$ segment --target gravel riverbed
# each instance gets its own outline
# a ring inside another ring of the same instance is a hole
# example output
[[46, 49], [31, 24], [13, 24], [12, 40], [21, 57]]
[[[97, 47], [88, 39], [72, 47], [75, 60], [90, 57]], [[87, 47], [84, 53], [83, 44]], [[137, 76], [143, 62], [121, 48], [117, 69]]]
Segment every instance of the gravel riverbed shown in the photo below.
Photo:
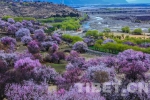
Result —
[[124, 16], [122, 15], [112, 15], [114, 14], [110, 15], [111, 14], [107, 15], [98, 14], [96, 15], [89, 15], [89, 20], [87, 21], [82, 25], [83, 29], [95, 29], [101, 31], [102, 31], [106, 28], [112, 29], [110, 30], [114, 32], [121, 31], [121, 28], [125, 26], [129, 26], [131, 30], [133, 30], [137, 28], [142, 28], [143, 31], [146, 32], [148, 31], [148, 28], [150, 28], [150, 24], [148, 23], [138, 23], [132, 22], [132, 21], [128, 19], [123, 20], [119, 19], [121, 20], [117, 20], [112, 18], [113, 17]]

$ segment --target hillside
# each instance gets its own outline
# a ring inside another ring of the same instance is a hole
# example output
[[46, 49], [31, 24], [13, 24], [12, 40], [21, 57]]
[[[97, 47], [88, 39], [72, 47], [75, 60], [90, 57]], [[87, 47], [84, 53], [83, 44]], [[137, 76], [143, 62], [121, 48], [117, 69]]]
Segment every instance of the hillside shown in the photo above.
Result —
[[5, 16], [3, 15], [19, 16], [30, 17], [41, 18], [45, 18], [53, 16], [79, 16], [79, 12], [76, 10], [70, 7], [64, 5], [49, 3], [18, 3], [14, 2], [16, 3], [6, 2], [8, 3], [4, 2], [0, 2], [0, 17]]

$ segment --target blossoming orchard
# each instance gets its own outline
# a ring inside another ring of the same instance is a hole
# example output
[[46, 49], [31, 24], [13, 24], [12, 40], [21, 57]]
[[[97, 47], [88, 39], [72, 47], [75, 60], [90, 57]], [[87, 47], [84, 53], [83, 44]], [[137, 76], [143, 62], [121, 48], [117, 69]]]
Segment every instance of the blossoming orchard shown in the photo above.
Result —
[[[108, 37], [104, 35], [99, 35], [100, 39], [87, 35], [84, 36], [84, 38], [77, 36], [73, 36], [66, 34], [57, 33], [55, 32], [50, 34], [46, 33], [47, 27], [42, 24], [39, 24], [35, 21], [30, 21], [24, 20], [20, 22], [15, 21], [13, 18], [8, 18], [8, 21], [0, 19], [0, 26], [1, 32], [5, 32], [10, 34], [10, 37], [4, 34], [0, 35], [0, 100], [6, 99], [9, 100], [150, 100], [150, 86], [149, 82], [150, 78], [150, 54], [146, 50], [149, 46], [148, 41], [146, 44], [133, 41], [131, 42], [129, 38], [118, 45], [120, 47], [116, 47], [119, 40]], [[100, 55], [96, 55], [87, 52], [90, 50], [94, 51], [101, 53], [107, 53], [107, 56]], [[134, 48], [129, 48], [129, 44], [131, 46], [137, 46]], [[121, 49], [122, 45], [128, 46], [126, 48], [122, 48]], [[139, 50], [138, 47], [144, 48]], [[112, 56], [108, 54], [113, 53]]]

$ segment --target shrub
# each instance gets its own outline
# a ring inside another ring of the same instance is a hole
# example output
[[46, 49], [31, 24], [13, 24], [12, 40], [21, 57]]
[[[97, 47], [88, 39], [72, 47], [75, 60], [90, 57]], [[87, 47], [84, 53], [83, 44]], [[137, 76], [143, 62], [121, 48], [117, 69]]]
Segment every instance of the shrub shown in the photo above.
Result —
[[[104, 73], [108, 75], [108, 77], [106, 77], [106, 80], [109, 81], [113, 81], [115, 78], [115, 72], [114, 68], [110, 68], [106, 67], [106, 65], [102, 63], [99, 64], [99, 65], [88, 67], [88, 69], [86, 71], [85, 76], [82, 77], [86, 78], [87, 78], [87, 79], [92, 81], [93, 82], [100, 82], [99, 78], [98, 81], [95, 75], [96, 74], [100, 74]], [[96, 76], [99, 77], [100, 79], [100, 76]], [[103, 78], [102, 76], [101, 79]]]
[[44, 41], [46, 37], [46, 35], [42, 29], [37, 29], [39, 30], [35, 30], [34, 34], [34, 38], [38, 40], [39, 41]]
[[75, 68], [78, 68], [78, 66], [75, 66], [70, 63], [69, 62], [66, 66], [66, 70], [71, 70]]
[[46, 42], [50, 41], [54, 41], [53, 40], [51, 36], [47, 36], [45, 40]]
[[33, 79], [39, 82], [44, 82], [49, 83], [54, 82], [56, 77], [57, 77], [58, 73], [54, 70], [56, 69], [49, 67], [51, 66], [46, 67], [48, 66], [43, 66], [41, 67], [36, 67], [33, 71]]
[[28, 29], [29, 29], [31, 34], [33, 34], [35, 30], [34, 27], [28, 27]]
[[65, 83], [72, 84], [73, 84], [80, 81], [80, 77], [78, 76], [80, 76], [82, 71], [78, 68], [74, 68], [74, 69], [66, 71], [67, 72], [63, 73], [63, 78], [65, 79]]
[[8, 33], [15, 34], [17, 30], [17, 27], [13, 24], [11, 25], [9, 25], [7, 29], [8, 31]]
[[65, 59], [65, 54], [62, 52], [56, 52], [52, 54], [48, 54], [44, 59], [44, 61], [49, 62], [56, 63], [60, 63], [60, 59], [61, 60]]
[[72, 40], [72, 36], [68, 34], [63, 34], [62, 36], [63, 40], [70, 42], [74, 41]]
[[15, 17], [14, 20], [18, 22], [22, 22], [23, 21], [23, 17]]
[[6, 27], [6, 22], [5, 22], [1, 20], [0, 21], [0, 27], [4, 32]]
[[80, 37], [78, 36], [72, 36], [68, 34], [63, 34], [62, 36], [63, 40], [67, 41], [68, 42], [75, 43], [79, 41], [80, 41], [84, 40]]
[[55, 42], [56, 40], [59, 45], [61, 42], [61, 37], [60, 39], [61, 36], [59, 34], [55, 33], [52, 35], [52, 38]]
[[88, 36], [92, 37], [91, 36], [95, 38], [98, 38], [99, 35], [97, 30], [90, 30], [86, 32], [85, 36], [90, 37]]
[[31, 21], [23, 20], [22, 23], [25, 27], [33, 27], [33, 25]]
[[56, 77], [56, 84], [59, 86], [57, 87], [61, 89], [62, 88], [68, 90], [69, 90], [70, 87], [75, 85], [75, 83], [79, 82], [81, 79], [81, 77], [80, 77], [82, 73], [82, 72], [79, 68], [75, 68], [71, 70], [66, 70], [68, 71], [64, 72], [62, 76], [58, 75], [60, 76]]
[[2, 49], [6, 50], [4, 51], [6, 52], [14, 52], [16, 49], [16, 39], [9, 37], [6, 36], [6, 37], [1, 38], [0, 42], [1, 40], [1, 43], [6, 47]]
[[66, 66], [66, 70], [72, 70], [74, 68], [78, 68], [84, 70], [85, 68], [83, 66], [85, 62], [85, 58], [81, 57], [80, 56], [78, 52], [72, 50], [70, 53], [70, 55], [66, 56], [66, 60], [69, 62], [71, 62]]
[[79, 36], [72, 36], [72, 43], [76, 43], [76, 42], [84, 40]]
[[146, 48], [150, 47], [150, 43], [144, 43], [140, 44], [141, 47], [145, 47]]
[[52, 54], [51, 55], [51, 61], [56, 63], [60, 63], [60, 59], [61, 60], [65, 59], [65, 54], [62, 52], [56, 52]]
[[29, 42], [27, 47], [28, 47], [29, 52], [33, 54], [41, 52], [40, 51], [40, 47], [38, 42], [34, 40], [30, 42]]
[[2, 20], [8, 21], [9, 18], [12, 18], [12, 16], [4, 16], [3, 15]]
[[0, 69], [0, 73], [3, 73], [7, 71], [8, 70], [7, 63], [8, 62], [6, 62], [1, 59], [0, 60], [0, 66], [1, 64]]
[[88, 46], [93, 46], [95, 41], [94, 39], [90, 38], [84, 38], [83, 42], [84, 41]]
[[5, 28], [6, 28], [10, 25], [12, 25], [10, 23], [6, 22], [5, 23]]
[[48, 94], [49, 96], [48, 88], [48, 84], [44, 83], [42, 83], [39, 85], [35, 83], [32, 81], [24, 81], [23, 84], [14, 83], [12, 84], [8, 84], [6, 85], [5, 94], [7, 97], [7, 99], [12, 100], [32, 100], [30, 99], [37, 100], [41, 100], [45, 99], [48, 100]]
[[107, 39], [103, 41], [103, 44], [111, 43], [115, 43], [116, 42], [112, 39]]
[[50, 41], [46, 41], [48, 42], [42, 42], [41, 45], [41, 50], [46, 51], [50, 50], [49, 49], [54, 43]]
[[49, 48], [50, 50], [49, 51], [50, 53], [54, 53], [54, 52], [58, 51], [59, 46], [56, 44], [51, 44], [53, 45]]
[[103, 33], [110, 33], [112, 31], [108, 28], [105, 28], [103, 31]]
[[[101, 95], [100, 93], [93, 93], [92, 91], [88, 92], [86, 92], [86, 87], [83, 86], [82, 89], [80, 87], [81, 91], [84, 91], [82, 92], [76, 92], [80, 89], [76, 86], [73, 86], [73, 87], [68, 90], [70, 91], [63, 90], [65, 89], [61, 89], [56, 93], [60, 95], [52, 96], [50, 97], [54, 97], [59, 98], [56, 100], [62, 100], [60, 99], [66, 100], [70, 99], [77, 100], [81, 100], [79, 99], [86, 100], [94, 100], [92, 99], [97, 100], [104, 100], [106, 99], [102, 96]], [[56, 98], [51, 98], [51, 100], [54, 100]]]
[[130, 27], [128, 26], [126, 26], [122, 28], [122, 32], [126, 33], [130, 33]]
[[135, 44], [129, 41], [127, 41], [122, 44], [126, 44], [130, 46], [135, 46]]
[[7, 21], [12, 24], [16, 23], [15, 22], [13, 18], [8, 18], [8, 20]]
[[15, 34], [18, 39], [20, 39], [24, 36], [30, 36], [30, 31], [26, 28], [22, 28], [18, 30]]
[[71, 62], [75, 59], [73, 58], [77, 58], [80, 57], [79, 53], [73, 50], [72, 50], [68, 56], [66, 58], [67, 61], [71, 61]]
[[23, 28], [23, 27], [22, 23], [18, 22], [17, 22], [13, 25], [16, 27], [19, 29], [19, 28]]
[[30, 36], [24, 36], [21, 38], [21, 42], [26, 45], [33, 40], [32, 39]]
[[107, 67], [112, 68], [110, 67], [115, 67], [116, 65], [117, 59], [114, 57], [106, 57], [102, 59], [102, 61], [106, 66]]
[[34, 58], [32, 54], [28, 52], [30, 51], [26, 50], [21, 53], [18, 53], [18, 59], [30, 58], [33, 59]]
[[118, 54], [117, 57], [119, 65], [118, 67], [119, 71], [120, 71], [125, 74], [127, 79], [132, 79], [130, 80], [135, 81], [140, 78], [143, 79], [145, 79], [145, 77], [144, 73], [148, 71], [149, 70], [150, 62], [149, 64], [150, 60], [150, 55], [146, 54], [145, 54], [142, 52], [132, 51], [134, 50], [131, 49], [127, 50], [123, 52]]
[[28, 27], [33, 27], [33, 23], [30, 21], [26, 21], [27, 28]]
[[0, 59], [7, 63], [8, 66], [11, 67], [13, 66], [15, 62], [18, 58], [17, 54], [15, 53], [8, 53], [0, 52]]
[[61, 23], [63, 24], [59, 25], [61, 26], [61, 29], [68, 30], [76, 30], [80, 28], [80, 24], [79, 21], [71, 20], [67, 20]]
[[134, 35], [141, 35], [142, 33], [142, 29], [140, 28], [136, 29], [132, 32]]
[[84, 62], [83, 68], [87, 69], [89, 67], [96, 66], [100, 64], [100, 63], [104, 63], [102, 61], [102, 59], [98, 58], [94, 58], [89, 60], [88, 60]]
[[100, 45], [104, 42], [102, 40], [97, 40], [94, 45]]
[[94, 80], [99, 83], [102, 83], [110, 81], [109, 80], [109, 76], [107, 72], [103, 71], [97, 71], [95, 72], [94, 73], [93, 80]]
[[73, 48], [72, 49], [81, 53], [85, 52], [86, 51], [88, 47], [87, 46], [84, 42], [76, 42], [73, 46]]
[[75, 57], [75, 58], [69, 61], [73, 66], [74, 67], [70, 66], [67, 66], [66, 69], [68, 70], [72, 70], [72, 68], [78, 68], [82, 70], [85, 70], [87, 68], [83, 67], [83, 66], [85, 62], [85, 58], [81, 57]]
[[41, 62], [40, 64], [39, 60], [33, 60], [27, 57], [28, 58], [21, 59], [15, 62], [14, 68], [17, 69], [19, 69], [23, 71], [28, 71], [32, 70], [37, 67], [41, 67]]
[[6, 36], [7, 37], [2, 37], [0, 40], [2, 44], [7, 45], [12, 45], [10, 44], [16, 45], [17, 44], [16, 39]]
[[148, 33], [150, 33], [150, 27], [148, 30]]
[[43, 59], [42, 54], [38, 53], [31, 55], [33, 56], [32, 59], [35, 60], [40, 60], [38, 61], [43, 62]]

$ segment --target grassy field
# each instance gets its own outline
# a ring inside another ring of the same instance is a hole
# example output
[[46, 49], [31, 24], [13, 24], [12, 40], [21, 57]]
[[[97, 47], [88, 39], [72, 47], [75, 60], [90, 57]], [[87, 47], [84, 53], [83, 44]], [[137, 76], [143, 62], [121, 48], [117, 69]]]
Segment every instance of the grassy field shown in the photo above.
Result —
[[[43, 63], [43, 65], [50, 66], [55, 69], [58, 73], [62, 73], [66, 70], [66, 66], [68, 62], [64, 61], [66, 60], [61, 60], [59, 64], [47, 62]], [[62, 42], [59, 46], [59, 51], [62, 52], [65, 50], [70, 50], [70, 52], [72, 48], [68, 46], [65, 42]], [[17, 42], [17, 52], [24, 52], [22, 51], [27, 50], [27, 46], [24, 46], [21, 42]], [[87, 60], [98, 57], [99, 56], [93, 55], [91, 55], [87, 53], [80, 54], [82, 55], [80, 56], [85, 57], [86, 61]], [[47, 55], [48, 53], [48, 52], [40, 52], [40, 55], [41, 53], [44, 59]], [[68, 52], [64, 54], [66, 54], [66, 57], [69, 53]]]
[[86, 60], [90, 60], [89, 59], [100, 57], [99, 56], [93, 55], [86, 53], [82, 54], [81, 55], [81, 56], [86, 58]]
[[[65, 68], [67, 64], [67, 62], [63, 61], [62, 60], [60, 64], [50, 63], [46, 62], [48, 63], [45, 63], [46, 66], [50, 66], [56, 70], [57, 72], [62, 73], [65, 71]], [[63, 63], [62, 64], [62, 62], [63, 62]]]

